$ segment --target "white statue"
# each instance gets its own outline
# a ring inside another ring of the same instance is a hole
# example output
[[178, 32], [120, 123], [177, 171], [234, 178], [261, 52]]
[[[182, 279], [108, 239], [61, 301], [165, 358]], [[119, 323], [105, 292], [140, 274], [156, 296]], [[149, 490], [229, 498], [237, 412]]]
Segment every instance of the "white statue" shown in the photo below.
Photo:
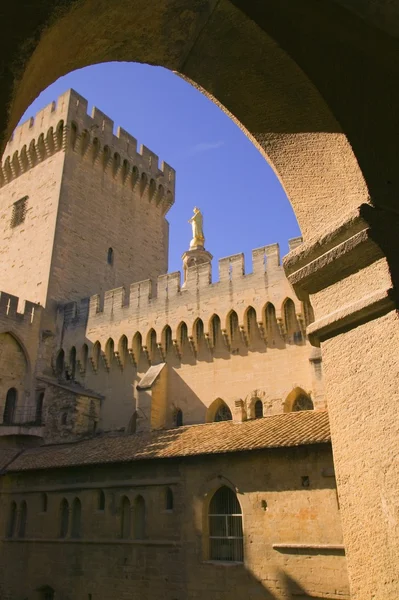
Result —
[[197, 207], [194, 207], [194, 214], [188, 222], [192, 224], [192, 231], [193, 237], [190, 243], [190, 248], [200, 246], [204, 247], [205, 240], [203, 230], [203, 215]]

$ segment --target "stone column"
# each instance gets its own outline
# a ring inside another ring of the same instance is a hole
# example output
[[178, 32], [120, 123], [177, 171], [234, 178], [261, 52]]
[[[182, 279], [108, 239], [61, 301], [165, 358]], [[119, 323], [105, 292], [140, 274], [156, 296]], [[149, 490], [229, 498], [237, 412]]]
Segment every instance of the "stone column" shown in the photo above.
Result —
[[315, 322], [308, 327], [308, 334], [313, 345], [321, 345], [327, 398], [331, 427], [334, 458], [351, 589], [351, 600], [387, 600], [399, 597], [399, 418], [399, 323], [396, 309], [398, 305], [399, 215], [362, 205], [333, 229], [316, 240], [311, 240], [295, 250], [285, 260], [286, 272], [298, 295], [303, 299], [309, 294], [315, 311]]

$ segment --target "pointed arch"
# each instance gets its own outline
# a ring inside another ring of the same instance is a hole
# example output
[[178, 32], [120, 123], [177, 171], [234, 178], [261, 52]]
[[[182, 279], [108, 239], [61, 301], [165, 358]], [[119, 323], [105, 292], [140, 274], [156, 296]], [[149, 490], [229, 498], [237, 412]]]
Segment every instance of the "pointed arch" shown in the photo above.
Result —
[[209, 322], [209, 331], [211, 339], [211, 343], [213, 348], [217, 348], [221, 345], [222, 341], [221, 321], [219, 315], [213, 314]]
[[140, 180], [140, 194], [142, 197], [147, 187], [148, 179], [147, 174], [144, 172], [142, 172]]
[[77, 124], [73, 121], [72, 120], [70, 127], [70, 144], [72, 149], [74, 150], [75, 148], [78, 136], [78, 128]]
[[58, 353], [56, 358], [55, 369], [56, 376], [61, 377], [62, 377], [64, 373], [65, 363], [65, 353], [63, 349], [60, 349]]
[[108, 338], [108, 339], [105, 346], [105, 355], [107, 362], [109, 368], [111, 368], [113, 362], [114, 356], [114, 341], [112, 338]]
[[121, 158], [119, 153], [117, 152], [115, 152], [113, 156], [113, 160], [112, 171], [113, 177], [117, 177], [116, 176], [118, 173], [121, 163]]
[[64, 538], [67, 536], [69, 528], [69, 506], [68, 501], [64, 498], [61, 503], [60, 508], [60, 530], [59, 536], [60, 538]]
[[216, 490], [210, 501], [208, 511], [209, 551], [208, 559], [212, 560], [219, 561], [243, 562], [244, 552], [242, 517], [242, 510], [236, 494], [230, 487], [222, 486]]
[[98, 138], [94, 137], [92, 144], [91, 157], [93, 165], [94, 164], [99, 156], [101, 151], [101, 144]]
[[286, 298], [283, 303], [282, 307], [282, 311], [284, 322], [284, 326], [287, 337], [289, 341], [296, 342], [300, 342], [302, 338], [301, 331], [297, 317], [296, 312], [295, 304], [291, 298]]
[[118, 343], [118, 353], [120, 362], [123, 368], [127, 365], [128, 359], [128, 340], [126, 335], [122, 335]]
[[226, 320], [226, 328], [228, 332], [231, 342], [238, 342], [239, 330], [239, 323], [238, 316], [235, 310], [231, 310], [228, 314]]
[[9, 425], [13, 424], [15, 420], [16, 412], [18, 397], [18, 393], [16, 387], [11, 387], [7, 392], [5, 405], [3, 415], [3, 423]]
[[120, 515], [121, 513], [121, 530], [120, 534], [122, 539], [129, 539], [131, 536], [131, 507], [130, 502], [127, 496], [123, 496], [121, 500]]
[[183, 321], [178, 325], [177, 332], [177, 338], [180, 348], [183, 348], [188, 342], [188, 329], [187, 324]]
[[288, 394], [284, 402], [284, 406], [283, 408], [284, 412], [296, 412], [306, 410], [314, 410], [314, 405], [310, 395], [306, 393], [304, 389], [299, 387], [296, 387]]
[[126, 159], [124, 159], [122, 164], [121, 175], [122, 182], [125, 183], [129, 175], [130, 171], [130, 164], [128, 160]]
[[85, 156], [90, 144], [90, 134], [88, 130], [84, 129], [82, 132], [81, 136], [80, 147], [80, 152], [82, 156]]
[[167, 487], [165, 493], [165, 510], [169, 511], [173, 511], [174, 507], [174, 497], [172, 489], [169, 487]]
[[156, 331], [152, 327], [147, 334], [146, 344], [147, 348], [150, 357], [151, 363], [156, 362], [157, 358], [157, 336]]
[[224, 400], [218, 398], [208, 407], [206, 415], [206, 422], [215, 422], [223, 421], [232, 420], [232, 414], [230, 409]]
[[198, 349], [199, 348], [203, 345], [203, 344], [205, 340], [204, 333], [204, 326], [203, 322], [201, 318], [197, 318], [194, 323], [193, 325], [193, 329], [192, 334], [194, 339]]
[[164, 350], [165, 356], [166, 356], [173, 346], [172, 335], [172, 331], [170, 326], [166, 325], [163, 330], [161, 336], [162, 346]]
[[10, 506], [10, 509], [8, 518], [6, 535], [8, 538], [12, 538], [14, 536], [16, 527], [17, 517], [17, 506], [15, 502], [13, 501]]
[[74, 345], [70, 350], [69, 357], [69, 378], [73, 380], [75, 379], [76, 367], [76, 349]]
[[104, 172], [107, 168], [111, 158], [111, 150], [109, 146], [108, 145], [104, 145], [102, 153], [102, 166], [104, 170]]
[[256, 311], [253, 306], [249, 306], [245, 311], [244, 318], [245, 328], [249, 343], [253, 343], [259, 339], [259, 331], [257, 321], [257, 315]]
[[132, 347], [134, 359], [137, 365], [138, 363], [139, 365], [142, 349], [143, 344], [142, 341], [142, 336], [140, 332], [136, 332], [132, 340]]
[[76, 539], [81, 537], [81, 504], [80, 499], [76, 497], [73, 502], [72, 507], [72, 518], [71, 533], [71, 537]]
[[180, 427], [183, 426], [183, 413], [181, 409], [179, 408], [177, 408], [175, 412], [174, 418], [175, 424], [176, 427]]
[[134, 539], [145, 539], [146, 511], [145, 502], [144, 497], [140, 495], [135, 498], [134, 504], [134, 524], [133, 531]]
[[85, 372], [87, 367], [88, 353], [88, 346], [85, 342], [82, 346], [80, 354], [80, 361], [81, 369], [84, 373]]
[[269, 301], [265, 306], [264, 310], [264, 314], [265, 328], [267, 340], [269, 344], [274, 342], [278, 337], [279, 333], [276, 315], [276, 311], [274, 305]]
[[95, 371], [99, 370], [100, 363], [101, 349], [101, 345], [99, 341], [96, 341], [93, 346], [92, 351], [92, 364]]

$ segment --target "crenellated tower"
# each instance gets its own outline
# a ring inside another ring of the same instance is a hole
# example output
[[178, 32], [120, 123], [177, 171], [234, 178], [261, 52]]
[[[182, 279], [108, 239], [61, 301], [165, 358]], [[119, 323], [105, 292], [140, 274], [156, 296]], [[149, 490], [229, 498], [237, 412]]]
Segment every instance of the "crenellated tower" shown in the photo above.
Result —
[[0, 288], [46, 306], [87, 296], [135, 281], [158, 277], [168, 271], [168, 223], [165, 216], [174, 201], [175, 171], [163, 161], [159, 166], [158, 157], [145, 146], [137, 147], [137, 140], [120, 127], [114, 135], [114, 122], [95, 106], [89, 116], [87, 100], [74, 91], [70, 90], [16, 129], [6, 148], [0, 170], [0, 250], [3, 258], [0, 276]]

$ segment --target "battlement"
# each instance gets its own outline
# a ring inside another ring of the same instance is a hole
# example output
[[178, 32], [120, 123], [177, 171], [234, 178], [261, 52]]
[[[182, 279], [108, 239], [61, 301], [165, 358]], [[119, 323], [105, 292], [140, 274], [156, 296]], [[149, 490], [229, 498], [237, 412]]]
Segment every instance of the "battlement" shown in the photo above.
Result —
[[71, 89], [15, 129], [6, 147], [0, 167], [0, 186], [3, 186], [60, 150], [71, 150], [80, 155], [83, 159], [91, 162], [93, 166], [107, 173], [122, 185], [130, 185], [131, 189], [138, 187], [141, 195], [148, 194], [149, 199], [162, 206], [166, 212], [174, 202], [175, 182], [175, 170], [163, 161], [159, 163], [159, 157], [143, 144], [138, 148], [137, 140], [120, 126], [114, 135], [114, 121], [94, 106], [90, 116], [87, 112], [89, 102], [75, 91]]
[[[141, 313], [164, 311], [167, 305], [173, 305], [176, 310], [181, 300], [182, 304], [190, 303], [190, 298], [213, 296], [220, 297], [229, 293], [233, 288], [238, 291], [249, 288], [264, 289], [270, 286], [277, 286], [283, 279], [289, 287], [280, 261], [279, 244], [273, 244], [252, 250], [252, 273], [245, 274], [243, 253], [222, 258], [218, 262], [219, 281], [212, 281], [212, 267], [209, 262], [188, 268], [186, 283], [181, 285], [181, 272], [175, 272], [159, 276], [156, 281], [146, 280], [132, 283], [128, 289], [120, 287], [81, 301], [79, 306], [74, 303], [64, 306], [64, 316], [67, 322], [85, 322], [89, 319], [109, 321], [128, 318]], [[296, 238], [289, 241], [290, 248], [300, 242], [303, 238]]]
[[20, 300], [18, 297], [4, 292], [0, 292], [0, 319], [3, 318], [12, 319], [18, 322], [23, 322], [26, 324], [31, 324], [38, 318], [42, 308], [40, 305], [26, 300], [23, 303], [22, 310], [18, 311]]

